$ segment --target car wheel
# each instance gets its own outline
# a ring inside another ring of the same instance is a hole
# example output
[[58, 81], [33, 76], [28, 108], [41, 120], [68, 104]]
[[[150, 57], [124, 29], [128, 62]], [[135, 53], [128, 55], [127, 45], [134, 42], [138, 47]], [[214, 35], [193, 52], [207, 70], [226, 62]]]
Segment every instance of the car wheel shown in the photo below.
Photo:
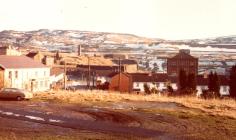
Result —
[[19, 95], [16, 99], [18, 100], [16, 101], [21, 101], [22, 99], [21, 95], [20, 97]]

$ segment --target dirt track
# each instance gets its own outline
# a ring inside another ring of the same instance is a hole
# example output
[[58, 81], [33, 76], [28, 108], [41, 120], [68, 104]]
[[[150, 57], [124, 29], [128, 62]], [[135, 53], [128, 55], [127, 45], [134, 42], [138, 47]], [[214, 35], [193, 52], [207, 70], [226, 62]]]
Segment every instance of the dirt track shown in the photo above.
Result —
[[[218, 139], [236, 138], [236, 137], [232, 130], [236, 130], [236, 126], [227, 124], [229, 120], [220, 120], [223, 118], [214, 118], [214, 123], [204, 122], [206, 118], [195, 118], [196, 116], [189, 115], [186, 111], [193, 112], [202, 112], [199, 110], [189, 109], [179, 104], [173, 103], [147, 102], [131, 102], [111, 103], [106, 105], [86, 106], [75, 104], [62, 104], [38, 101], [24, 101], [20, 102], [12, 101], [0, 101], [0, 134], [10, 130], [16, 135], [21, 135], [20, 132], [32, 134], [35, 130], [39, 133], [47, 132], [50, 135], [63, 135], [79, 133], [88, 132], [93, 135], [102, 134], [101, 139], [107, 138], [108, 139], [120, 139], [120, 137], [135, 139], [137, 138], [142, 139], [146, 138], [157, 139], [204, 139], [209, 134], [215, 134], [209, 137], [209, 139]], [[236, 120], [230, 119], [231, 123], [236, 123]], [[116, 137], [106, 137], [107, 134]], [[175, 114], [175, 112], [180, 112], [180, 114]], [[16, 125], [12, 125], [13, 121]], [[26, 125], [30, 123], [30, 127]], [[168, 112], [174, 113], [172, 115]], [[154, 110], [158, 108], [158, 111]]]

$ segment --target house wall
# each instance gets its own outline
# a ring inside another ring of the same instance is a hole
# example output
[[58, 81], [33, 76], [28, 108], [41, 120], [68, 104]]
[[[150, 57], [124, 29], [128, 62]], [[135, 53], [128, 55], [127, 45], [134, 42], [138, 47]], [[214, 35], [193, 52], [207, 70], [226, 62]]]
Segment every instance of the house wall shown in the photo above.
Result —
[[197, 92], [197, 96], [200, 96], [203, 92], [203, 90], [207, 90], [208, 88], [208, 86], [204, 85], [197, 85], [196, 88]]
[[229, 95], [230, 94], [229, 91], [230, 89], [228, 85], [223, 85], [225, 86], [220, 86], [220, 94], [223, 95]]
[[171, 83], [171, 85], [174, 91], [178, 90], [178, 88], [177, 83]]
[[[144, 92], [144, 84], [146, 83], [150, 88], [150, 89], [154, 87], [156, 87], [159, 91], [163, 91], [163, 90], [167, 89], [166, 84], [165, 82], [156, 82], [154, 85], [153, 82], [133, 82], [133, 89], [138, 89], [142, 92]], [[176, 83], [172, 83], [171, 85], [173, 89], [173, 90], [177, 90], [177, 84]]]
[[[130, 77], [126, 75], [122, 74], [121, 75], [121, 81], [119, 82], [119, 74], [115, 75], [115, 76], [111, 78], [111, 81], [109, 86], [109, 90], [118, 91], [120, 90], [118, 89], [120, 89], [121, 92], [132, 92], [132, 81]], [[119, 87], [119, 83], [120, 83], [120, 88]]]
[[184, 59], [177, 59], [169, 58], [167, 61], [167, 71], [168, 75], [172, 75], [176, 76], [178, 75], [180, 70], [185, 70], [186, 73], [194, 73], [196, 76], [198, 73], [198, 59], [196, 58], [186, 59], [188, 58]]
[[150, 88], [151, 89], [155, 87], [158, 88], [156, 85], [151, 82], [133, 82], [133, 89], [140, 90], [140, 92], [144, 92], [145, 91], [144, 88], [144, 84], [147, 84]]
[[96, 77], [97, 81], [101, 81], [101, 83], [105, 83], [107, 81], [107, 77], [102, 76], [98, 76]]
[[46, 57], [45, 60], [45, 65], [49, 66], [53, 66], [54, 64], [54, 58]]
[[[220, 94], [223, 95], [229, 95], [229, 89], [230, 89], [228, 85], [223, 85], [225, 86], [220, 86]], [[207, 90], [208, 88], [209, 87], [205, 85], [199, 86], [199, 85], [196, 87], [197, 91], [197, 96], [200, 96], [203, 92], [203, 90]]]
[[123, 71], [130, 73], [134, 73], [138, 71], [138, 65], [136, 64], [130, 64], [128, 65], [124, 65], [125, 70]]
[[60, 81], [64, 79], [64, 73], [62, 73], [58, 75], [54, 75], [50, 76], [50, 84], [52, 84]]
[[0, 89], [4, 87], [4, 70], [0, 68]]
[[35, 60], [39, 62], [42, 62], [43, 57], [44, 57], [41, 53], [37, 53], [33, 58]]
[[4, 87], [18, 88], [23, 89], [29, 90], [34, 92], [37, 91], [45, 91], [50, 89], [50, 68], [28, 68], [24, 69], [5, 69], [4, 74]]
[[9, 47], [0, 47], [0, 55], [9, 55], [20, 56], [21, 54], [22, 53], [17, 50], [13, 48]]

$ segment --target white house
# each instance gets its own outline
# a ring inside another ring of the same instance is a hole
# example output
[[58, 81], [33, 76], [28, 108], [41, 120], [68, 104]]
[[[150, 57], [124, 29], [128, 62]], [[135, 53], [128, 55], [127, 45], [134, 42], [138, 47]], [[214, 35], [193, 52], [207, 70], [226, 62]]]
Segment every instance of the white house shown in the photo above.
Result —
[[177, 82], [173, 78], [169, 78], [167, 74], [154, 73], [150, 74], [144, 73], [130, 73], [130, 74], [132, 77], [133, 86], [133, 90], [137, 91], [144, 92], [144, 84], [146, 84], [151, 88], [149, 89], [155, 88], [160, 91], [163, 91], [167, 89], [167, 84], [170, 84], [172, 86], [173, 90], [177, 90]]
[[50, 74], [50, 68], [32, 59], [25, 56], [12, 56], [0, 55], [0, 88], [7, 87], [25, 89], [33, 92], [38, 91], [45, 91], [50, 89], [50, 80], [49, 82]]
[[[197, 84], [196, 88], [197, 92], [197, 96], [201, 95], [202, 94], [204, 90], [208, 90], [208, 79], [206, 75], [205, 76], [201, 75], [198, 75], [197, 78]], [[228, 78], [227, 80], [226, 76], [222, 75], [218, 75], [219, 79], [220, 87], [220, 94], [223, 95], [229, 95], [229, 88], [230, 90], [228, 83]]]

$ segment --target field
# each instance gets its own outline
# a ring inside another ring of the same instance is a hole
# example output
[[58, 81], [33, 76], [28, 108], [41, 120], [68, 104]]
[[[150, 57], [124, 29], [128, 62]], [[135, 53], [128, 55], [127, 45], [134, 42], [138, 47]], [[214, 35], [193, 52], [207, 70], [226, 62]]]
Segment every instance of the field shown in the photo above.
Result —
[[[180, 140], [184, 139], [209, 140], [229, 140], [236, 139], [236, 101], [232, 99], [215, 99], [205, 100], [194, 97], [169, 97], [157, 95], [145, 95], [127, 94], [95, 90], [91, 91], [82, 90], [74, 92], [72, 91], [60, 91], [60, 90], [36, 94], [34, 99], [30, 101], [18, 102], [8, 102], [0, 103], [0, 107], [4, 104], [10, 108], [13, 107], [17, 109], [24, 107], [22, 111], [26, 113], [35, 112], [44, 112], [44, 114], [40, 114], [42, 118], [53, 117], [64, 117], [64, 124], [59, 124], [29, 120], [24, 118], [27, 123], [20, 121], [17, 117], [14, 126], [10, 124], [11, 120], [0, 115], [1, 124], [0, 131], [0, 139], [63, 139], [135, 139]], [[32, 126], [35, 126], [35, 121], [37, 125], [32, 130]], [[76, 122], [72, 122], [75, 118]], [[21, 127], [25, 128], [20, 130]]]
[[126, 93], [122, 94], [114, 92], [102, 91], [95, 90], [93, 91], [82, 90], [74, 92], [72, 91], [62, 91], [58, 90], [60, 91], [54, 91], [43, 93], [38, 93], [36, 96], [37, 99], [41, 99], [57, 101], [66, 103], [70, 103], [89, 104], [100, 104], [110, 102], [117, 102], [128, 101], [126, 102], [132, 101], [136, 101], [157, 102], [172, 102], [177, 103], [189, 108], [198, 109], [203, 111], [211, 115], [215, 115], [224, 116], [230, 117], [236, 119], [236, 101], [232, 99], [209, 99], [207, 100], [191, 96], [175, 97], [162, 96], [153, 94], [151, 95], [142, 95], [130, 94]]

